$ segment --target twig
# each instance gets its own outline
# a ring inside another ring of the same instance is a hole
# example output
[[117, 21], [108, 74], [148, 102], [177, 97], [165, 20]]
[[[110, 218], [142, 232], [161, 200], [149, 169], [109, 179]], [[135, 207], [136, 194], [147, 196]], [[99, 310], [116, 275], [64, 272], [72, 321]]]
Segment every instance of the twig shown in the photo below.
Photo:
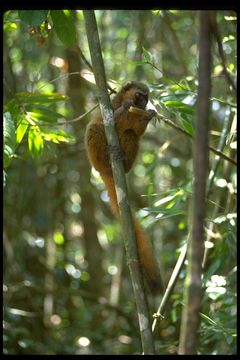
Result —
[[88, 61], [82, 51], [80, 47], [78, 47], [79, 52], [81, 57], [84, 62], [89, 68], [93, 73], [93, 69], [92, 66]]
[[[218, 151], [222, 152], [223, 149], [225, 144], [225, 141], [227, 134], [229, 131], [231, 124], [231, 118], [229, 115], [225, 115], [224, 124], [223, 122], [223, 127], [220, 138], [217, 150]], [[216, 174], [219, 164], [220, 158], [217, 154], [213, 162], [211, 171], [210, 172], [208, 180], [206, 197], [208, 198], [208, 197], [210, 193], [214, 178], [215, 178]]]
[[210, 14], [209, 19], [210, 17], [210, 23], [212, 31], [217, 43], [218, 47], [219, 56], [220, 56], [223, 68], [223, 71], [225, 75], [227, 80], [234, 90], [235, 92], [237, 91], [236, 86], [226, 66], [225, 54], [224, 53], [221, 38], [218, 27], [217, 26], [216, 19], [216, 15], [214, 11], [211, 11]]
[[[165, 117], [158, 113], [157, 116], [160, 120], [164, 121], [164, 122], [178, 131], [191, 138], [194, 139], [194, 137], [189, 133], [183, 129], [179, 126], [177, 125], [171, 120]], [[220, 157], [230, 162], [236, 166], [237, 166], [237, 162], [220, 151], [212, 147], [213, 146], [208, 146], [209, 150], [213, 152]]]
[[[91, 64], [88, 61], [82, 51], [80, 47], [78, 47], [79, 52], [81, 57], [84, 62], [89, 68], [93, 73], [93, 68]], [[115, 93], [116, 93], [116, 89], [115, 91], [108, 83], [107, 86], [110, 91], [110, 94]]]
[[[177, 35], [177, 31], [174, 30], [172, 24], [172, 20], [168, 13], [164, 11], [164, 14], [163, 19], [169, 30], [172, 36], [174, 42], [174, 46], [173, 46], [179, 61], [180, 62], [184, 73], [187, 74], [188, 74], [188, 69], [186, 65], [185, 59], [184, 52], [181, 45], [180, 41]], [[181, 38], [181, 33], [180, 36]]]
[[[215, 178], [220, 161], [220, 157], [216, 156], [213, 162], [212, 168], [209, 174], [208, 180], [207, 187], [206, 197], [208, 198], [210, 194], [214, 178]], [[221, 135], [218, 146], [218, 150], [222, 150], [224, 146], [225, 142], [226, 135], [228, 132], [231, 125], [231, 116], [225, 116], [223, 127], [221, 134]], [[210, 241], [213, 233], [214, 231], [215, 223], [211, 221], [208, 221], [208, 229], [206, 241]], [[204, 251], [203, 264], [203, 268], [205, 268], [210, 248], [209, 247], [205, 247]], [[212, 216], [212, 218], [216, 217], [218, 210], [219, 210], [217, 206], [215, 205], [213, 209]]]
[[156, 314], [153, 315], [154, 320], [152, 326], [152, 332], [154, 332], [158, 321], [163, 319], [164, 318], [164, 314], [169, 298], [172, 293], [179, 275], [184, 263], [186, 257], [188, 240], [187, 241], [187, 242], [182, 248], [178, 259], [167, 286], [167, 288], [165, 292], [159, 307]]
[[[189, 89], [189, 88], [187, 89], [178, 82], [170, 79], [165, 76], [164, 77], [165, 81], [168, 83], [175, 84], [180, 88], [192, 94], [197, 96], [198, 94], [197, 92]], [[237, 108], [237, 104], [228, 102], [228, 101], [223, 100], [213, 97], [209, 97], [209, 100], [212, 101], [217, 101], [223, 104], [224, 104]], [[154, 64], [149, 61], [145, 61], [144, 63], [150, 65], [162, 74], [163, 72]]]
[[70, 72], [72, 73], [68, 73], [62, 74], [55, 78], [47, 82], [38, 88], [38, 90], [40, 90], [49, 84], [53, 83], [59, 80], [59, 79], [67, 77], [73, 75], [77, 75], [78, 73], [79, 77], [81, 75], [80, 72]]
[[83, 114], [71, 120], [61, 121], [62, 122], [57, 125], [63, 125], [76, 122], [81, 120], [86, 117], [89, 113], [93, 112], [95, 109], [99, 107], [99, 104], [97, 104], [94, 106], [89, 110]]

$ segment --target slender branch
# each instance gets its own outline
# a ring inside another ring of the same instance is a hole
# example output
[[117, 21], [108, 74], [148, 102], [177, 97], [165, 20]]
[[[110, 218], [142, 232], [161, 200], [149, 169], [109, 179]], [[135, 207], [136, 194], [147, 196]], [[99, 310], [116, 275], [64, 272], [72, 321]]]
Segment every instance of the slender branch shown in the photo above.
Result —
[[[186, 58], [179, 39], [177, 35], [178, 31], [175, 31], [172, 24], [172, 20], [168, 13], [166, 12], [164, 12], [163, 20], [167, 26], [168, 29], [172, 36], [174, 42], [174, 46], [173, 46], [177, 56], [178, 56], [178, 60], [181, 64], [184, 74], [188, 74], [188, 68], [185, 61]], [[181, 38], [181, 33], [180, 36]]]
[[46, 86], [59, 80], [60, 79], [65, 78], [69, 76], [75, 75], [79, 74], [77, 75], [81, 75], [80, 72], [67, 72], [69, 73], [62, 74], [55, 78], [47, 82], [38, 88], [38, 91], [42, 89]]
[[93, 69], [92, 66], [88, 61], [82, 51], [80, 47], [78, 47], [79, 52], [81, 57], [84, 62], [89, 68], [93, 73]]
[[57, 125], [63, 125], [71, 123], [77, 122], [83, 119], [97, 108], [99, 107], [99, 104], [97, 104], [83, 114], [71, 120], [61, 121], [62, 122]]
[[209, 151], [210, 150], [220, 157], [228, 161], [229, 162], [230, 162], [236, 166], [237, 166], [237, 162], [220, 151], [210, 146], [208, 146]]
[[[221, 134], [218, 146], [217, 151], [222, 152], [223, 149], [226, 142], [226, 137], [230, 129], [232, 117], [227, 114], [225, 117]], [[213, 182], [216, 175], [217, 170], [220, 162], [220, 156], [216, 154], [216, 156], [213, 162], [211, 171], [210, 172], [208, 180], [207, 188], [207, 192], [206, 197], [208, 197], [210, 193]]]
[[[208, 179], [206, 197], [209, 197], [212, 187], [213, 181], [216, 175], [217, 171], [220, 161], [220, 157], [216, 156], [213, 163]], [[230, 125], [231, 127], [232, 116], [226, 115], [225, 117], [222, 131], [218, 146], [218, 150], [222, 150], [224, 146], [225, 142], [226, 136], [229, 131]], [[207, 227], [208, 228], [206, 241], [210, 241], [212, 237], [213, 231], [214, 233], [214, 227], [217, 225], [213, 222], [209, 220]], [[205, 247], [204, 251], [203, 264], [203, 268], [205, 268], [208, 256], [210, 249], [209, 247]], [[217, 206], [215, 204], [212, 214], [212, 218], [214, 218], [217, 214], [218, 210], [219, 210]], [[220, 204], [220, 199], [219, 202]]]
[[199, 313], [201, 307], [202, 295], [202, 284], [201, 280], [202, 270], [202, 262], [204, 250], [204, 224], [205, 210], [206, 188], [206, 180], [209, 154], [208, 149], [209, 117], [209, 111], [210, 105], [209, 100], [211, 89], [211, 36], [209, 16], [207, 11], [199, 11], [199, 59], [198, 82], [199, 83], [197, 105], [196, 134], [196, 139], [194, 145], [193, 171], [194, 173], [193, 196], [192, 213], [192, 228], [188, 252], [189, 265], [186, 278], [186, 287], [184, 296], [186, 305], [183, 310], [180, 333], [179, 350], [179, 355], [192, 354], [197, 354], [198, 335], [197, 334], [200, 322]]
[[153, 320], [152, 328], [152, 332], [154, 332], [158, 321], [164, 319], [164, 313], [170, 297], [172, 293], [181, 270], [185, 261], [187, 252], [187, 247], [188, 239], [187, 242], [182, 248], [178, 259], [167, 286], [166, 290], [163, 297], [159, 307], [157, 311], [157, 313], [153, 314], [154, 322]]
[[217, 24], [216, 19], [216, 13], [213, 11], [211, 11], [210, 14], [210, 21], [211, 29], [216, 40], [218, 48], [219, 56], [220, 56], [223, 68], [223, 71], [225, 75], [227, 80], [236, 93], [237, 91], [236, 86], [226, 66], [226, 61], [224, 52], [222, 44], [221, 38]]
[[[158, 113], [157, 116], [160, 120], [164, 121], [164, 122], [178, 131], [191, 138], [194, 139], [194, 137], [189, 133], [176, 124], [171, 120], [165, 117]], [[237, 162], [231, 158], [226, 155], [222, 152], [208, 145], [208, 149], [220, 157], [237, 166]]]
[[[117, 196], [124, 236], [124, 241], [131, 278], [133, 285], [134, 292], [137, 309], [143, 350], [144, 354], [154, 354], [154, 345], [150, 325], [150, 321], [146, 296], [144, 291], [143, 280], [141, 275], [141, 271], [137, 253], [135, 233], [133, 227], [131, 212], [128, 202], [126, 179], [122, 161], [116, 158], [116, 152], [110, 152], [110, 156]], [[106, 137], [109, 148], [114, 148], [120, 150], [118, 137], [117, 136], [110, 99], [107, 90], [107, 86], [104, 66], [100, 44], [96, 20], [94, 11], [90, 10], [83, 10], [88, 41], [89, 48], [91, 57], [101, 110], [102, 114]]]
[[[81, 57], [84, 62], [89, 68], [93, 73], [93, 68], [91, 64], [88, 61], [82, 51], [80, 47], [78, 47], [79, 52]], [[114, 93], [116, 93], [116, 89], [115, 91], [108, 83], [107, 85], [108, 89], [109, 89], [111, 94]]]
[[[175, 84], [180, 88], [188, 92], [189, 93], [193, 94], [197, 96], [197, 92], [189, 89], [185, 89], [187, 88], [183, 86], [179, 83], [180, 82], [174, 81], [170, 79], [165, 76], [164, 79], [167, 83], [170, 83]], [[215, 97], [209, 97], [209, 100], [212, 101], [217, 101], [223, 104], [229, 105], [233, 107], [237, 108], [237, 104], [228, 102], [229, 101], [222, 100]], [[163, 73], [156, 65], [149, 61], [144, 62], [144, 63], [149, 65], [156, 69], [158, 71], [162, 74]]]

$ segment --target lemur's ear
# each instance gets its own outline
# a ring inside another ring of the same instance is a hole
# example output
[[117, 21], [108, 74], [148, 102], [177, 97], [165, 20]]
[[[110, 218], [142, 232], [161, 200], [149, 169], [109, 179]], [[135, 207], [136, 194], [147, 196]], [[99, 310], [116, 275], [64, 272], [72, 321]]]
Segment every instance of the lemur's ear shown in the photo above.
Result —
[[132, 81], [128, 81], [123, 87], [122, 89], [126, 91], [130, 89], [130, 88], [134, 86], [134, 82]]

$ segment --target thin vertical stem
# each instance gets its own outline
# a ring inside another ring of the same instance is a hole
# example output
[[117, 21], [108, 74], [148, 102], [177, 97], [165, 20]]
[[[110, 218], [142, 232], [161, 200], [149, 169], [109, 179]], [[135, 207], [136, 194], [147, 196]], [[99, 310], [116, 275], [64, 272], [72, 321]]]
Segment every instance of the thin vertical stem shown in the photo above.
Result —
[[208, 11], [199, 11], [199, 18], [200, 23], [199, 34], [199, 68], [198, 77], [199, 83], [197, 109], [196, 134], [196, 140], [194, 146], [194, 151], [193, 168], [194, 174], [193, 197], [192, 226], [192, 232], [188, 252], [189, 265], [187, 274], [186, 283], [185, 301], [186, 305], [183, 311], [180, 335], [179, 354], [197, 354], [197, 347], [199, 320], [199, 314], [202, 298], [202, 283], [201, 279], [202, 273], [202, 263], [204, 248], [204, 221], [205, 211], [206, 181], [209, 155], [208, 146], [209, 118], [209, 101], [211, 85], [211, 37], [209, 15]]

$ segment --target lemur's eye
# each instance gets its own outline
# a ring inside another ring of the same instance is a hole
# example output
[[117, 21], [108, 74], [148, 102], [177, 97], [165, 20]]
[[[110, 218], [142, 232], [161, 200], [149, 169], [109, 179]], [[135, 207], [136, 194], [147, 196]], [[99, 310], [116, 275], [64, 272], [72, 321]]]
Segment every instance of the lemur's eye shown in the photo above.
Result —
[[142, 99], [143, 101], [143, 99], [147, 101], [148, 100], [148, 96], [147, 95], [140, 92], [136, 92], [135, 94], [135, 98], [138, 99]]

